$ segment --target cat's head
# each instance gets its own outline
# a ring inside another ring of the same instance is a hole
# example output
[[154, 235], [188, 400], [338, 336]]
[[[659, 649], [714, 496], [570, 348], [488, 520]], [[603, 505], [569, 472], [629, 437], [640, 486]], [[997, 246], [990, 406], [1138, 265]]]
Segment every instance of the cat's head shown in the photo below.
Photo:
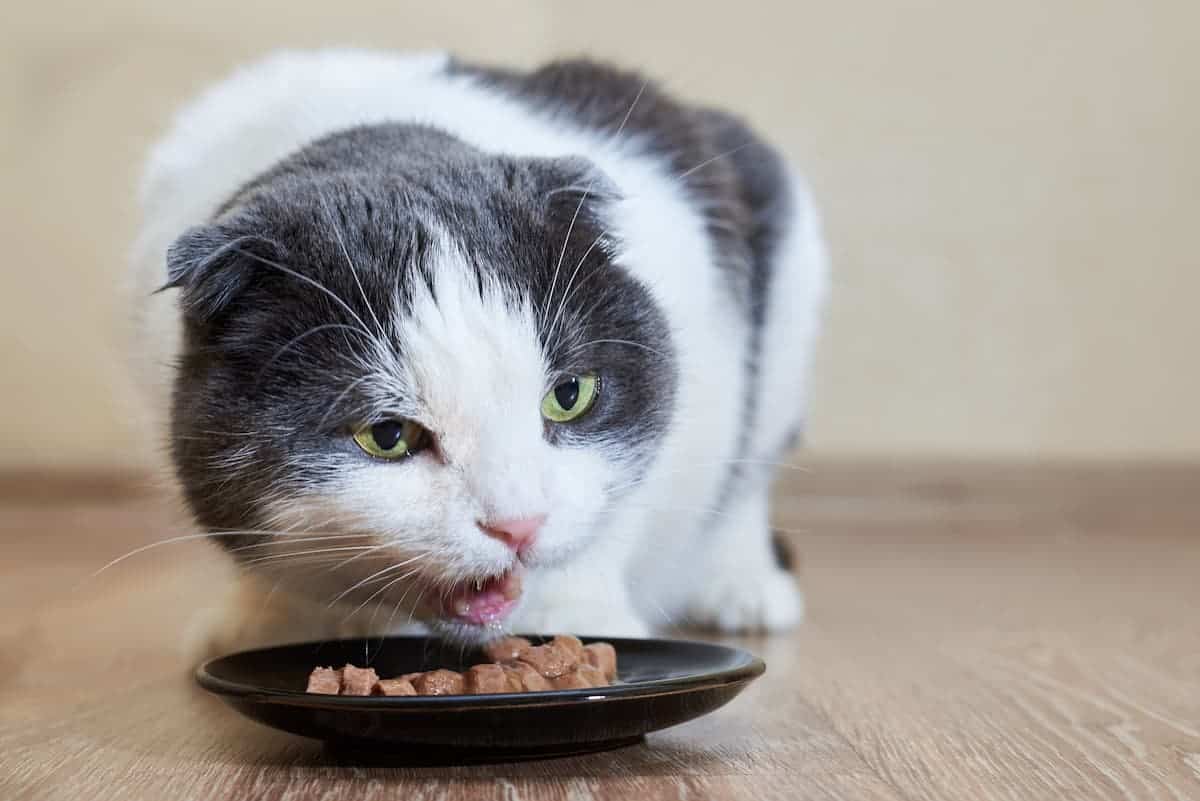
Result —
[[621, 242], [607, 227], [615, 190], [585, 161], [504, 158], [486, 155], [440, 133], [403, 125], [355, 130], [318, 142], [244, 189], [211, 223], [185, 233], [168, 253], [169, 287], [179, 290], [186, 336], [174, 390], [171, 448], [179, 479], [194, 514], [243, 564], [279, 577], [285, 586], [353, 610], [425, 620], [466, 637], [501, 623], [519, 598], [521, 580], [536, 581], [538, 569], [569, 562], [594, 539], [606, 514], [646, 471], [672, 416], [676, 377], [668, 326], [648, 290], [621, 267]]

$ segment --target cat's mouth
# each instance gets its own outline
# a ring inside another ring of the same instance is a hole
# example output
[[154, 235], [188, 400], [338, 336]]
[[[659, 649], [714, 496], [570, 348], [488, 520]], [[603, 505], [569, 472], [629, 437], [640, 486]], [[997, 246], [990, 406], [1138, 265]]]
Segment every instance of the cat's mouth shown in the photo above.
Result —
[[513, 569], [500, 575], [473, 579], [462, 582], [442, 601], [442, 614], [448, 619], [475, 626], [486, 626], [500, 622], [510, 614], [516, 605], [522, 590], [521, 574]]

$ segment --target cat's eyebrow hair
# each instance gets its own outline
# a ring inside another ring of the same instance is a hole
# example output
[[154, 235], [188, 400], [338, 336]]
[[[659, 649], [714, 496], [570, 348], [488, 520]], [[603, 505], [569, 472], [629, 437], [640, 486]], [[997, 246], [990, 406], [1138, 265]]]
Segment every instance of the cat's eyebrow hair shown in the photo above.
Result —
[[362, 333], [370, 337], [374, 337], [361, 318], [341, 297], [321, 283], [291, 268], [274, 261], [235, 246], [232, 251], [278, 270], [312, 286], [327, 295], [350, 314], [362, 329]]
[[[364, 381], [372, 377], [372, 373], [366, 373], [348, 384], [330, 405], [324, 416], [320, 419], [315, 427], [319, 431], [324, 431], [335, 430], [326, 427], [329, 417], [335, 413], [345, 397]], [[345, 425], [346, 421], [342, 420], [340, 424]]]

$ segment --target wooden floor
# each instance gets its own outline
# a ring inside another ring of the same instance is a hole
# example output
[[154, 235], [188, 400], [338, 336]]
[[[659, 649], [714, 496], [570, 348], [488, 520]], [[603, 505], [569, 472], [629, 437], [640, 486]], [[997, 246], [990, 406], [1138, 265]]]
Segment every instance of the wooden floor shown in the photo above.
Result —
[[173, 529], [168, 515], [147, 498], [125, 494], [120, 481], [75, 483], [68, 499], [30, 479], [0, 484], [0, 799], [349, 799], [824, 798], [861, 799], [1200, 799], [1200, 467], [1043, 468], [893, 464], [864, 467], [825, 465], [791, 475], [779, 494], [778, 523], [794, 532], [809, 601], [809, 621], [792, 636], [740, 641], [767, 659], [768, 674], [731, 705], [707, 718], [650, 737], [644, 745], [595, 756], [487, 767], [400, 769], [339, 766], [314, 743], [256, 726], [192, 687], [186, 663], [169, 648], [219, 571], [214, 552], [196, 542], [149, 550], [90, 581], [84, 577], [111, 558]]

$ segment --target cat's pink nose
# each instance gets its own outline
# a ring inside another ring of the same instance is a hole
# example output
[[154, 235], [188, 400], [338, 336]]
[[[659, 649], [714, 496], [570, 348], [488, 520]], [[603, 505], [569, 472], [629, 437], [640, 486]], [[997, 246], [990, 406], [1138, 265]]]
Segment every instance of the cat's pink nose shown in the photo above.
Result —
[[546, 520], [545, 514], [532, 517], [478, 521], [479, 528], [488, 535], [503, 542], [515, 551], [520, 552], [529, 548], [533, 543], [538, 532]]

